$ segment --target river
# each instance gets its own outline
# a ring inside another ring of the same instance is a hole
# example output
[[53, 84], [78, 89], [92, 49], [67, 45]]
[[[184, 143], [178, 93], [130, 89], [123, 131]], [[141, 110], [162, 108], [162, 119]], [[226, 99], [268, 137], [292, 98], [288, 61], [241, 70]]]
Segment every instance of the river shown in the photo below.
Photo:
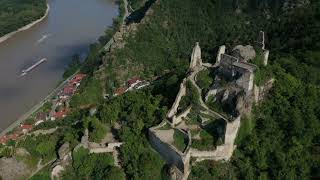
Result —
[[[88, 52], [89, 45], [95, 42], [108, 26], [112, 25], [112, 19], [118, 15], [118, 7], [113, 0], [48, 0], [50, 11], [48, 17], [41, 22], [26, 31], [20, 32], [4, 42], [0, 43], [0, 131], [2, 131], [50, 93], [56, 87], [58, 82], [62, 79], [62, 74], [67, 65], [70, 61], [73, 54], [77, 53], [84, 57]], [[47, 62], [43, 63], [25, 76], [19, 77], [22, 70], [30, 66], [43, 58], [47, 58]]]

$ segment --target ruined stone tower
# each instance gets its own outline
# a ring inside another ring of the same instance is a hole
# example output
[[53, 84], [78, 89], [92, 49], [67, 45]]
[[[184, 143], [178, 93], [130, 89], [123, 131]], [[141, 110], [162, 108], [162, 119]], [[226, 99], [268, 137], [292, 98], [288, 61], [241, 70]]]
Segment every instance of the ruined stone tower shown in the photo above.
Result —
[[193, 49], [192, 55], [191, 58], [190, 69], [194, 69], [197, 66], [201, 66], [202, 64], [201, 53], [201, 49], [199, 45], [199, 42], [196, 42], [196, 44], [194, 48]]

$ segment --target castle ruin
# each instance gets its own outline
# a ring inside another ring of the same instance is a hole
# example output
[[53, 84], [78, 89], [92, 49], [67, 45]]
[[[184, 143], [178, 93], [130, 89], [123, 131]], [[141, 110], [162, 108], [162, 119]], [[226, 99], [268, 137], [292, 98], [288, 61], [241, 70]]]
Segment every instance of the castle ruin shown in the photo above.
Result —
[[[190, 172], [190, 165], [199, 161], [205, 160], [228, 161], [231, 157], [236, 146], [234, 143], [240, 126], [241, 118], [244, 114], [250, 113], [252, 104], [256, 101], [256, 97], [259, 92], [260, 87], [257, 87], [254, 83], [254, 76], [255, 72], [258, 67], [250, 62], [256, 55], [255, 51], [252, 46], [237, 46], [231, 51], [231, 55], [226, 54], [226, 46], [221, 46], [218, 51], [215, 64], [207, 63], [202, 63], [201, 53], [201, 49], [197, 41], [192, 52], [188, 75], [180, 85], [180, 89], [172, 106], [167, 113], [167, 119], [157, 126], [149, 129], [149, 139], [154, 149], [158, 151], [167, 162], [175, 167], [171, 169], [175, 179], [187, 179]], [[215, 148], [201, 149], [193, 145], [194, 141], [201, 141], [200, 135], [191, 133], [198, 130], [204, 130], [207, 125], [218, 121], [213, 119], [219, 119], [225, 122], [225, 127], [217, 128], [218, 132], [222, 131], [221, 143], [217, 144]], [[198, 98], [198, 108], [195, 108], [195, 105], [190, 105], [179, 113], [178, 111], [181, 99], [188, 94], [187, 82], [190, 82], [197, 90], [200, 95]], [[209, 90], [208, 89], [202, 97], [203, 90], [196, 83], [198, 73], [206, 70], [215, 71], [214, 81]], [[224, 104], [231, 105], [232, 109], [231, 113], [227, 115], [209, 107], [207, 101], [212, 98], [215, 101]], [[186, 147], [179, 150], [174, 144], [174, 135], [175, 131], [181, 132], [185, 135], [186, 143]], [[198, 124], [190, 124], [190, 114], [198, 114], [201, 120]], [[269, 50], [263, 50], [264, 56], [264, 61], [266, 66], [269, 53]], [[222, 79], [226, 79], [228, 83], [222, 87], [221, 83]], [[191, 162], [192, 157], [195, 161]]]

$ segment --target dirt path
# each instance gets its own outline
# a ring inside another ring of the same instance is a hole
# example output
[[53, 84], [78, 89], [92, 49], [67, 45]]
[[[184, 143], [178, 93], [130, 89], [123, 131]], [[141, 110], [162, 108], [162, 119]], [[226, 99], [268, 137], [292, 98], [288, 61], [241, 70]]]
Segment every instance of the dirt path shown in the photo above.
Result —
[[196, 84], [195, 79], [197, 74], [201, 71], [205, 70], [205, 68], [203, 67], [199, 67], [201, 68], [198, 68], [193, 72], [192, 73], [188, 78], [196, 88], [199, 94], [200, 94], [199, 99], [200, 105], [204, 108], [210, 113], [218, 117], [223, 119], [228, 122], [229, 120], [225, 117], [219, 113], [212, 110], [204, 103], [201, 97], [202, 92], [199, 86]]
[[38, 162], [37, 166], [37, 170], [32, 173], [29, 177], [28, 179], [30, 179], [32, 177], [40, 171], [45, 167], [50, 164], [54, 162], [56, 159], [54, 159], [42, 165], [41, 166], [42, 159]]

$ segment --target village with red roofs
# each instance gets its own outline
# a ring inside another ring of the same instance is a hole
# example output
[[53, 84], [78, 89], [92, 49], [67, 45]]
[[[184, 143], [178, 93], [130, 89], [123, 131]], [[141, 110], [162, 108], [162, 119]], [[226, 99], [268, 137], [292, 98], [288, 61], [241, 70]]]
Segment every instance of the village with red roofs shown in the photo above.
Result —
[[6, 144], [10, 141], [15, 141], [22, 137], [30, 131], [36, 126], [44, 122], [49, 120], [53, 121], [61, 119], [66, 117], [70, 111], [68, 106], [70, 99], [77, 91], [80, 85], [82, 80], [86, 77], [86, 74], [78, 73], [67, 82], [62, 88], [55, 96], [55, 97], [50, 99], [45, 103], [49, 105], [49, 109], [45, 110], [41, 107], [36, 113], [27, 119], [31, 119], [33, 123], [22, 122], [19, 126], [15, 127], [12, 131], [0, 137], [0, 144]]
[[[30, 117], [28, 119], [32, 119], [32, 123], [23, 122], [18, 126], [8, 133], [0, 137], [0, 144], [4, 145], [11, 141], [15, 141], [22, 137], [33, 129], [33, 128], [46, 121], [53, 121], [62, 119], [66, 117], [72, 111], [69, 107], [69, 102], [71, 98], [77, 91], [82, 81], [86, 76], [86, 74], [78, 73], [68, 81], [54, 97], [48, 100], [46, 103], [50, 107], [47, 109], [41, 108]], [[116, 88], [112, 97], [115, 97], [123, 94], [129, 91], [134, 90], [140, 89], [150, 85], [150, 81], [145, 81], [138, 77], [133, 77], [128, 79], [126, 84], [120, 87]], [[80, 107], [80, 109], [84, 109], [91, 108], [91, 105], [85, 105]]]

